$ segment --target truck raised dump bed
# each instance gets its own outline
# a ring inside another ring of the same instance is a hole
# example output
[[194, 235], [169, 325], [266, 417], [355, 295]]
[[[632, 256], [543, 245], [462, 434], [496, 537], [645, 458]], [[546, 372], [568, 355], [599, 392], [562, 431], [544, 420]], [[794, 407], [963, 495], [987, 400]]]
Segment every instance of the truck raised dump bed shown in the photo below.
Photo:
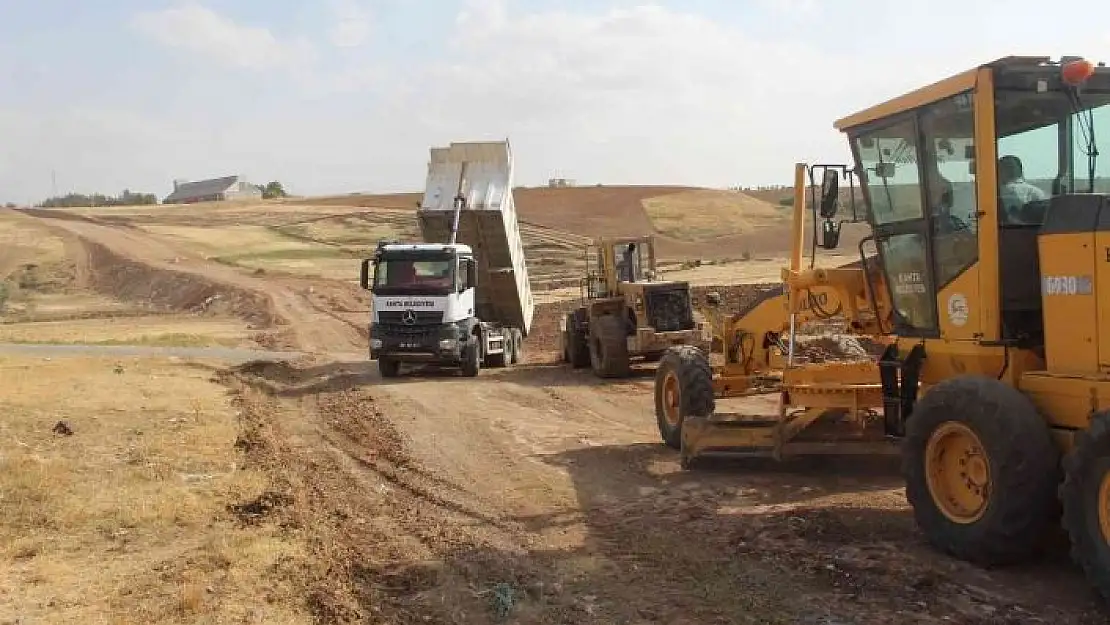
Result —
[[[396, 377], [403, 362], [459, 367], [465, 375], [476, 375], [481, 366], [507, 366], [520, 361], [523, 339], [528, 335], [535, 309], [512, 195], [513, 161], [508, 141], [455, 143], [443, 148], [432, 148], [424, 194], [417, 216], [423, 241], [418, 243], [381, 242], [373, 259], [363, 260], [361, 285], [373, 292], [370, 337], [370, 357], [377, 360], [383, 376]], [[374, 264], [372, 283], [369, 265]]]

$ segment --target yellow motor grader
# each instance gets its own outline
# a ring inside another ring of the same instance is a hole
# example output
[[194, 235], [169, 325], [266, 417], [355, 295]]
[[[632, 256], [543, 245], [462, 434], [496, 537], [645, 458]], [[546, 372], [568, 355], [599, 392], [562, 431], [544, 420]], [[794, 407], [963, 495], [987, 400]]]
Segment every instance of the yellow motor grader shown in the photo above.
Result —
[[[1096, 129], [1110, 127], [1110, 69], [1079, 58], [1007, 57], [974, 68], [837, 121], [850, 143], [876, 256], [856, 269], [801, 269], [800, 234], [779, 296], [731, 319], [714, 332], [725, 338], [723, 363], [712, 365], [703, 351], [683, 347], [666, 353], [656, 376], [657, 411], [668, 443], [680, 446], [685, 463], [715, 451], [783, 456], [798, 453], [901, 453], [907, 500], [924, 535], [940, 550], [983, 565], [1014, 563], [1033, 555], [1050, 524], [1060, 521], [1070, 537], [1073, 557], [1103, 597], [1110, 597], [1110, 160], [1097, 158]], [[802, 364], [792, 361], [802, 303], [815, 285], [833, 290], [850, 303], [864, 293], [866, 306], [843, 306], [843, 317], [859, 331], [887, 337], [889, 343], [877, 359], [855, 363]], [[759, 417], [717, 413], [716, 400], [752, 393], [759, 375], [782, 367], [769, 390], [778, 394], [779, 414]], [[839, 171], [826, 170], [816, 209], [833, 244]]]

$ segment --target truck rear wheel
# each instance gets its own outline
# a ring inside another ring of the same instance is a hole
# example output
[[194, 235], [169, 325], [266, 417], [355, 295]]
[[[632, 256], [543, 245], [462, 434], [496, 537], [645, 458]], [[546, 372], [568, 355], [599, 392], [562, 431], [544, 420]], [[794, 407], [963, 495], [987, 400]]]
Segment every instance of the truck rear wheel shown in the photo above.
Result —
[[630, 374], [630, 364], [625, 331], [621, 319], [613, 315], [607, 314], [599, 317], [596, 321], [596, 326], [591, 331], [592, 336], [589, 342], [591, 364], [596, 376], [604, 378], [625, 377]]
[[511, 340], [508, 331], [504, 330], [502, 336], [502, 352], [497, 354], [487, 354], [485, 358], [485, 366], [493, 368], [501, 368], [510, 364], [511, 345], [510, 344]]
[[391, 358], [378, 358], [377, 364], [380, 375], [384, 378], [394, 378], [399, 376], [400, 368], [400, 362]]
[[958, 558], [986, 566], [1017, 563], [1032, 556], [1056, 513], [1059, 457], [1047, 425], [1031, 401], [1018, 390], [992, 378], [967, 375], [948, 379], [927, 390], [908, 419], [902, 464], [907, 497], [919, 527], [934, 546]]
[[715, 409], [715, 398], [712, 383], [712, 372], [706, 354], [693, 346], [676, 346], [665, 351], [656, 372], [654, 390], [657, 425], [664, 444], [674, 449], [681, 449], [681, 429], [685, 416], [706, 417], [711, 416]]
[[517, 328], [512, 328], [510, 332], [512, 339], [512, 364], [519, 364], [523, 358], [523, 340], [522, 331]]
[[1083, 569], [1088, 580], [1105, 600], [1110, 601], [1110, 411], [1095, 414], [1087, 430], [1077, 433], [1074, 447], [1064, 461], [1066, 477], [1059, 490], [1063, 506], [1063, 524], [1070, 537], [1072, 559]]

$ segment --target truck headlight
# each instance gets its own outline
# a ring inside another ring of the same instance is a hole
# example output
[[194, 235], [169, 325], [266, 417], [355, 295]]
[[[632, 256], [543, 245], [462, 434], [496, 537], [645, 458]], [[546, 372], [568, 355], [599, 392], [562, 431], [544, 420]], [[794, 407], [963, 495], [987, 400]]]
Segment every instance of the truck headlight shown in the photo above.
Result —
[[380, 339], [374, 338], [369, 341], [371, 349], [379, 349], [383, 347], [383, 341]]
[[449, 350], [457, 343], [457, 339], [448, 338], [446, 339], [440, 339], [438, 343], [440, 350]]

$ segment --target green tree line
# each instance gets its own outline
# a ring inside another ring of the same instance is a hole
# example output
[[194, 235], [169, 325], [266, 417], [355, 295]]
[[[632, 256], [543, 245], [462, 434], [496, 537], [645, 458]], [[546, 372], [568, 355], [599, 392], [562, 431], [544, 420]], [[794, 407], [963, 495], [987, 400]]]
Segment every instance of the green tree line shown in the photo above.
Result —
[[110, 196], [98, 193], [90, 195], [77, 193], [70, 193], [63, 196], [51, 197], [36, 205], [43, 208], [58, 208], [92, 206], [124, 206], [153, 205], [159, 203], [156, 194], [140, 193], [135, 193], [125, 189], [119, 196]]

